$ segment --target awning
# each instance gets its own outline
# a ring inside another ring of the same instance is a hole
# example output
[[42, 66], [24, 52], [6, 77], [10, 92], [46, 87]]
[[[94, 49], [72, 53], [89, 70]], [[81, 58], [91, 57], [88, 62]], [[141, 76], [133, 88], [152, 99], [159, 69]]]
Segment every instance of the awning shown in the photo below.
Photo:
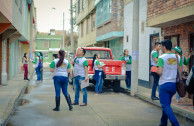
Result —
[[29, 41], [19, 41], [24, 44], [29, 44]]

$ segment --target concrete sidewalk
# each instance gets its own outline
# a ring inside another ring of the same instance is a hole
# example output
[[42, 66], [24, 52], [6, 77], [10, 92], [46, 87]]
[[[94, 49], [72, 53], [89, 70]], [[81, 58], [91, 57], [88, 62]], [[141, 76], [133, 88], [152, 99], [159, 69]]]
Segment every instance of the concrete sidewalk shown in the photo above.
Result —
[[8, 85], [6, 86], [0, 86], [0, 126], [4, 126], [8, 120], [9, 120], [10, 116], [14, 110], [17, 105], [21, 95], [23, 95], [26, 88], [29, 82], [29, 81], [23, 79], [24, 74], [22, 72], [21, 74], [17, 74], [13, 79], [8, 81]]
[[[191, 120], [194, 121], [194, 107], [192, 105], [192, 99], [189, 99], [185, 97], [183, 98], [181, 98], [181, 103], [177, 103], [176, 100], [176, 96], [175, 94], [172, 100], [172, 104], [171, 105], [174, 112], [175, 113], [183, 117]], [[145, 88], [141, 86], [138, 86], [138, 93], [135, 95], [139, 98], [150, 103], [155, 105], [159, 107], [161, 107], [159, 100], [152, 100], [151, 97], [151, 89]], [[127, 86], [125, 86], [125, 83], [124, 80], [121, 84], [121, 88], [123, 89]], [[158, 97], [158, 93], [157, 91], [157, 95]], [[130, 92], [129, 90], [128, 92]]]

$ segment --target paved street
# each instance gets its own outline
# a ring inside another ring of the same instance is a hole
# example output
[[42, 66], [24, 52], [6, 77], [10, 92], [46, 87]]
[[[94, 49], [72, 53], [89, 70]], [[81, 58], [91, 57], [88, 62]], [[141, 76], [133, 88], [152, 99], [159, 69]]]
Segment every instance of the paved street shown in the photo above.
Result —
[[[47, 70], [44, 71], [44, 80], [42, 84], [35, 84], [36, 75], [35, 74], [29, 85], [25, 95], [22, 97], [23, 99], [6, 126], [104, 126], [108, 125], [113, 126], [156, 126], [159, 124], [161, 115], [161, 109], [148, 103], [133, 97], [132, 97], [125, 93], [116, 93], [112, 92], [112, 89], [104, 89], [105, 93], [101, 95], [95, 95], [93, 91], [95, 86], [88, 87], [88, 106], [86, 107], [74, 106], [74, 111], [69, 111], [65, 98], [64, 98], [62, 94], [61, 101], [61, 105], [59, 113], [51, 110], [55, 107], [54, 97], [55, 98], [54, 88], [52, 78], [52, 74]], [[188, 121], [181, 117], [177, 116], [181, 126], [193, 126], [194, 122]], [[74, 98], [74, 92], [72, 86], [73, 85], [69, 85], [69, 92], [73, 102]], [[82, 93], [81, 95], [80, 104], [82, 101]]]

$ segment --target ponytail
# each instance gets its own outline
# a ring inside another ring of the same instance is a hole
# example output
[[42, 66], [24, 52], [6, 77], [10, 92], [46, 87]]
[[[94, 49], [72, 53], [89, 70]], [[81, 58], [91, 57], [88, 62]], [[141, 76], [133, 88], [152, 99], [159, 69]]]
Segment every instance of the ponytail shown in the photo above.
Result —
[[96, 59], [97, 54], [94, 54], [93, 60], [92, 63], [92, 68], [93, 70], [94, 63]]
[[56, 66], [57, 68], [61, 66], [64, 60], [65, 54], [64, 50], [59, 50], [59, 52], [58, 52], [60, 56], [59, 60]]

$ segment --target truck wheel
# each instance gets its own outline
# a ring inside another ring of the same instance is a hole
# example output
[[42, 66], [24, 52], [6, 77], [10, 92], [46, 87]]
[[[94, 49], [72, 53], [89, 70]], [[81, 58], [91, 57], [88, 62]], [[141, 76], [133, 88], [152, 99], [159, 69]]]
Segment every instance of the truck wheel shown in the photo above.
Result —
[[103, 86], [104, 85], [106, 87], [110, 87], [108, 86], [113, 85], [111, 81], [104, 80]]
[[120, 90], [120, 81], [114, 81], [113, 84], [113, 91], [115, 92], [119, 92]]

